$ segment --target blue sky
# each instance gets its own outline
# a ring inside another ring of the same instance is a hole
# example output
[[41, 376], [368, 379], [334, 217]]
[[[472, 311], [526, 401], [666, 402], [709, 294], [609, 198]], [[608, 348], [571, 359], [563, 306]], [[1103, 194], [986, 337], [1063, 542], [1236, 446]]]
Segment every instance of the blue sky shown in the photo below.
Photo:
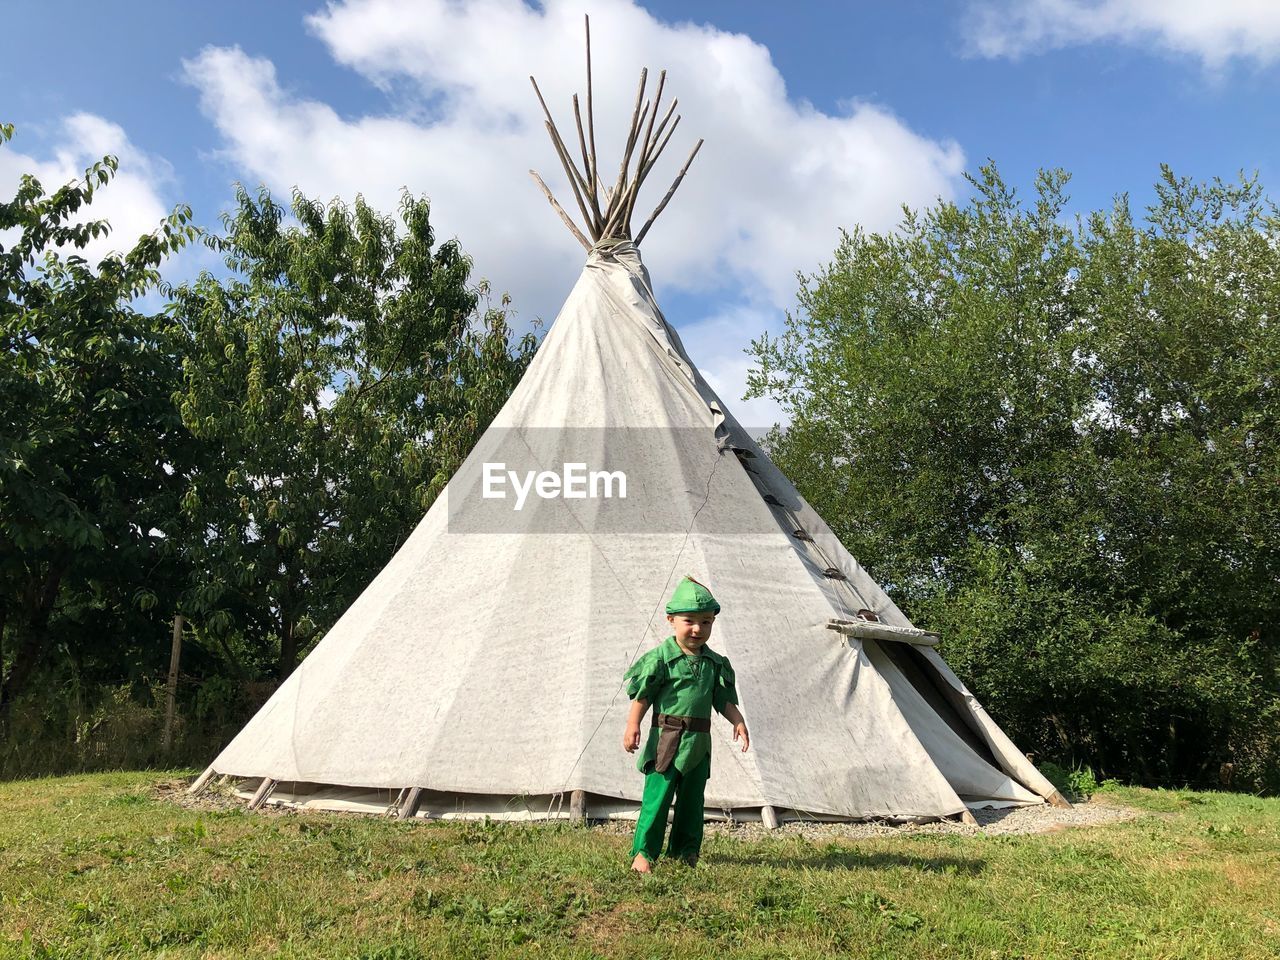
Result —
[[[18, 137], [0, 152], [0, 189], [9, 191], [19, 171], [36, 171], [50, 188], [107, 151], [121, 155], [122, 174], [99, 207], [124, 237], [149, 228], [176, 202], [190, 202], [200, 223], [214, 224], [237, 180], [327, 197], [362, 193], [391, 210], [402, 186], [431, 197], [440, 234], [457, 236], [496, 289], [510, 291], [521, 317], [552, 318], [581, 265], [581, 252], [536, 192], [524, 171], [534, 165], [555, 188], [560, 179], [525, 75], [535, 73], [562, 119], [569, 95], [582, 86], [581, 13], [593, 15], [599, 117], [606, 128], [624, 122], [640, 65], [669, 68], [669, 89], [682, 100], [684, 122], [649, 190], [660, 196], [696, 134], [708, 140], [679, 194], [644, 246], [661, 301], [696, 360], [746, 423], [764, 423], [777, 414], [771, 404], [738, 402], [747, 364], [741, 348], [765, 330], [778, 330], [795, 293], [794, 272], [812, 270], [833, 250], [840, 227], [890, 228], [900, 207], [965, 196], [963, 174], [992, 157], [1010, 182], [1025, 187], [1042, 166], [1068, 169], [1075, 210], [1102, 208], [1119, 192], [1146, 204], [1162, 162], [1193, 178], [1257, 171], [1275, 193], [1280, 4], [1229, 0], [980, 0], [939, 3], [649, 3], [609, 0], [529, 6], [510, 0], [457, 3], [440, 0], [187, 4], [142, 0], [115, 7], [48, 0], [0, 6], [6, 42], [3, 120], [18, 124]], [[205, 265], [192, 253], [173, 265], [175, 275]]]

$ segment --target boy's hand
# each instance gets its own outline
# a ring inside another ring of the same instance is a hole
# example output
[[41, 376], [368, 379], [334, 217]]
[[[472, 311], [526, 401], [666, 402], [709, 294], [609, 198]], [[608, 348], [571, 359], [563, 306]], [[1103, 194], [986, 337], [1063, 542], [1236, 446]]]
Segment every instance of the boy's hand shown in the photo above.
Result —
[[740, 721], [735, 723], [733, 728], [734, 732], [733, 738], [736, 743], [740, 738], [742, 742], [741, 752], [748, 752], [750, 742], [748, 730], [745, 722]]
[[629, 723], [626, 726], [622, 743], [624, 750], [629, 753], [634, 752], [638, 749], [641, 740], [640, 725], [637, 723]]

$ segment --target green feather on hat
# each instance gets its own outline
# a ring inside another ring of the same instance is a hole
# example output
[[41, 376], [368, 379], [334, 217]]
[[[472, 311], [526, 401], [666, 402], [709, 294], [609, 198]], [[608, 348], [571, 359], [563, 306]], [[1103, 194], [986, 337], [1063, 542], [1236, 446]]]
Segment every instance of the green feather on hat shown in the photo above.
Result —
[[718, 614], [722, 608], [706, 586], [686, 575], [675, 589], [665, 609], [668, 615], [687, 613], [707, 613]]

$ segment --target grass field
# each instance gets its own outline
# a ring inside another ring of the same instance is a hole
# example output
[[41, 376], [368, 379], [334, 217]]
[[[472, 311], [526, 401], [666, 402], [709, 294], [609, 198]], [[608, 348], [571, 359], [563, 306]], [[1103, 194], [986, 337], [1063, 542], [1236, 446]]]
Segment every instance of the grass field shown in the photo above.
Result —
[[339, 815], [266, 816], [238, 811], [192, 811], [156, 797], [154, 772], [81, 776], [0, 784], [0, 957], [75, 958], [158, 956], [175, 958], [310, 957], [398, 960], [439, 956], [984, 958], [1033, 957], [1280, 958], [1280, 801], [1225, 794], [1118, 789], [1106, 798], [1144, 810], [1138, 819], [1104, 826], [1017, 837], [905, 834], [864, 840], [814, 841], [792, 836], [753, 842], [712, 835], [696, 871], [673, 865], [646, 879], [628, 873], [625, 838], [570, 826], [485, 823], [401, 823]]

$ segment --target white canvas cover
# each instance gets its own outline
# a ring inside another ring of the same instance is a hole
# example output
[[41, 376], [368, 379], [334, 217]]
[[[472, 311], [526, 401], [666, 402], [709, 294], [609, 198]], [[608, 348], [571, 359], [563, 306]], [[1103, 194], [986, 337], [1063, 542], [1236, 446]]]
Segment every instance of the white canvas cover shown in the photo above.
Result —
[[[1054, 790], [1004, 736], [932, 648], [842, 635], [827, 624], [872, 609], [885, 624], [909, 627], [909, 622], [732, 417], [697, 371], [657, 306], [636, 247], [624, 243], [595, 250], [527, 372], [481, 442], [398, 553], [261, 710], [211, 764], [214, 772], [244, 777], [387, 791], [419, 786], [465, 810], [468, 797], [558, 798], [583, 789], [613, 815], [639, 802], [643, 779], [620, 745], [628, 704], [621, 677], [630, 663], [669, 634], [661, 608], [678, 578], [688, 573], [709, 584], [722, 606], [710, 646], [732, 659], [752, 750], [740, 754], [723, 719], [716, 717], [707, 809], [748, 812], [769, 805], [784, 813], [856, 818], [947, 817], [978, 803], [1038, 803]], [[626, 499], [527, 499], [522, 508], [481, 496], [484, 463], [512, 462], [513, 451], [542, 466], [577, 462], [626, 471]]]

